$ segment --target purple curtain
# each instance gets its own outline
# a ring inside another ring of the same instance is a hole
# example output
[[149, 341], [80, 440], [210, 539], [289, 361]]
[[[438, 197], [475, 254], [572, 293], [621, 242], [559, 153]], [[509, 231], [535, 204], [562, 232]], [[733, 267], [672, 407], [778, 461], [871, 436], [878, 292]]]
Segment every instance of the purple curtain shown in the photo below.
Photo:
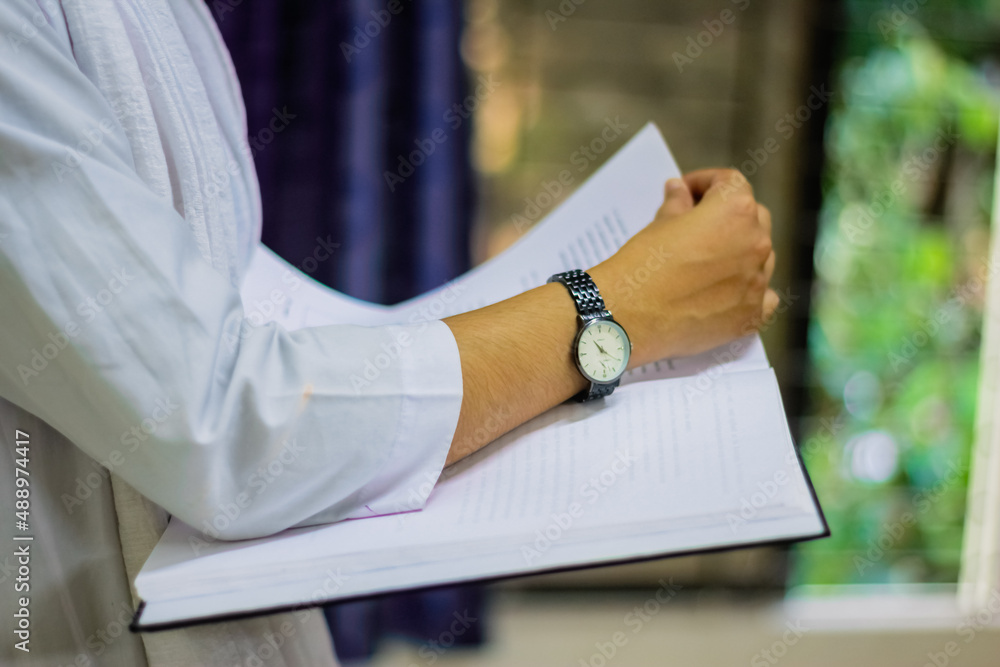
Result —
[[[321, 282], [360, 299], [392, 304], [437, 286], [469, 269], [469, 235], [473, 197], [473, 178], [469, 158], [470, 126], [460, 106], [468, 93], [466, 75], [459, 56], [462, 3], [458, 0], [253, 0], [207, 0], [232, 54], [247, 107], [249, 133], [263, 198], [265, 244]], [[348, 661], [369, 655], [383, 634], [393, 633], [424, 642], [421, 651], [436, 655], [451, 646], [482, 641], [483, 589], [462, 587], [327, 607], [326, 612], [340, 660]]]
[[469, 153], [469, 123], [452, 109], [467, 96], [467, 77], [459, 56], [462, 3], [457, 0], [314, 0], [208, 0], [235, 62], [247, 107], [250, 138], [263, 196], [265, 244], [322, 282], [361, 299], [392, 304], [442, 284], [469, 269], [469, 237], [473, 192]]

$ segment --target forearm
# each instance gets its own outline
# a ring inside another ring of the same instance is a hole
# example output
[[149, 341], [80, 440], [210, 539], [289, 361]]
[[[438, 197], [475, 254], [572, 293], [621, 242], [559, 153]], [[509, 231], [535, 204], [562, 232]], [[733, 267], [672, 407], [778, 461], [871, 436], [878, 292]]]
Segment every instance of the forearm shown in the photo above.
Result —
[[562, 284], [547, 284], [491, 306], [445, 319], [457, 341], [461, 358], [463, 382], [463, 396], [460, 416], [447, 461], [451, 464], [481, 448], [513, 428], [563, 402], [586, 387], [586, 381], [573, 364], [570, 349], [577, 331], [576, 309], [570, 296]]

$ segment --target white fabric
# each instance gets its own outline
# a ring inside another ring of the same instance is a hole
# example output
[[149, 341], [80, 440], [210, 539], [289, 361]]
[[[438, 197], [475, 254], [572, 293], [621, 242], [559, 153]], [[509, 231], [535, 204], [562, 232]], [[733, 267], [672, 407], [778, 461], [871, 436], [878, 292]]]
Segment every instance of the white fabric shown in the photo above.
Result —
[[[331, 665], [334, 659], [318, 613], [299, 613], [136, 637], [120, 629], [131, 602], [128, 584], [164, 527], [166, 512], [226, 539], [265, 535], [292, 526], [412, 508], [426, 496], [426, 482], [440, 474], [457, 421], [463, 391], [457, 345], [447, 325], [372, 328], [339, 326], [288, 332], [274, 325], [245, 327], [237, 286], [260, 232], [260, 209], [238, 86], [210, 15], [201, 0], [5, 0], [0, 6], [0, 414], [0, 441], [11, 452], [17, 429], [30, 435], [32, 561], [30, 654], [3, 642], [2, 664], [201, 665]], [[386, 346], [399, 354], [372, 384], [356, 391], [349, 380]], [[1, 456], [0, 498], [14, 497], [14, 458]], [[5, 589], [0, 606], [5, 637], [17, 602]], [[10, 587], [14, 572], [7, 548], [0, 554], [0, 586]], [[17, 530], [10, 511], [0, 513], [0, 536], [8, 543]], [[405, 348], [394, 343], [407, 328], [414, 342]]]

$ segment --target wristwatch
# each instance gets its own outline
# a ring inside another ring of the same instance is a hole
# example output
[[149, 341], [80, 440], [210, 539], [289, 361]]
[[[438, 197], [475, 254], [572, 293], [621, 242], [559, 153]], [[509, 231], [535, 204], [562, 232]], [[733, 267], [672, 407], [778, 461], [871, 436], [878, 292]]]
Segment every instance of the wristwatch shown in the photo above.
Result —
[[582, 402], [610, 395], [618, 385], [628, 363], [631, 347], [627, 332], [613, 318], [606, 306], [595, 283], [585, 271], [573, 270], [551, 276], [547, 282], [560, 282], [568, 289], [575, 303], [579, 319], [579, 330], [575, 338], [572, 350], [574, 361], [579, 371], [590, 383], [590, 387], [577, 394], [573, 399]]

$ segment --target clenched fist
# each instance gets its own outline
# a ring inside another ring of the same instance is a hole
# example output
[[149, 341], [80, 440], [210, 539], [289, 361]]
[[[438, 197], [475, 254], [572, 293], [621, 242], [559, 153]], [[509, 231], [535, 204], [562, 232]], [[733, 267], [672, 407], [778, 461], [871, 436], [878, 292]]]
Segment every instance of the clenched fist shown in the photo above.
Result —
[[755, 200], [752, 188], [739, 171], [718, 169], [693, 172], [680, 179], [672, 179], [666, 183], [665, 198], [653, 221], [610, 258], [589, 271], [614, 316], [628, 332], [633, 346], [630, 368], [670, 356], [684, 356], [707, 350], [755, 330], [772, 314], [779, 302], [777, 294], [768, 287], [776, 263], [771, 241], [771, 219], [769, 211]]

